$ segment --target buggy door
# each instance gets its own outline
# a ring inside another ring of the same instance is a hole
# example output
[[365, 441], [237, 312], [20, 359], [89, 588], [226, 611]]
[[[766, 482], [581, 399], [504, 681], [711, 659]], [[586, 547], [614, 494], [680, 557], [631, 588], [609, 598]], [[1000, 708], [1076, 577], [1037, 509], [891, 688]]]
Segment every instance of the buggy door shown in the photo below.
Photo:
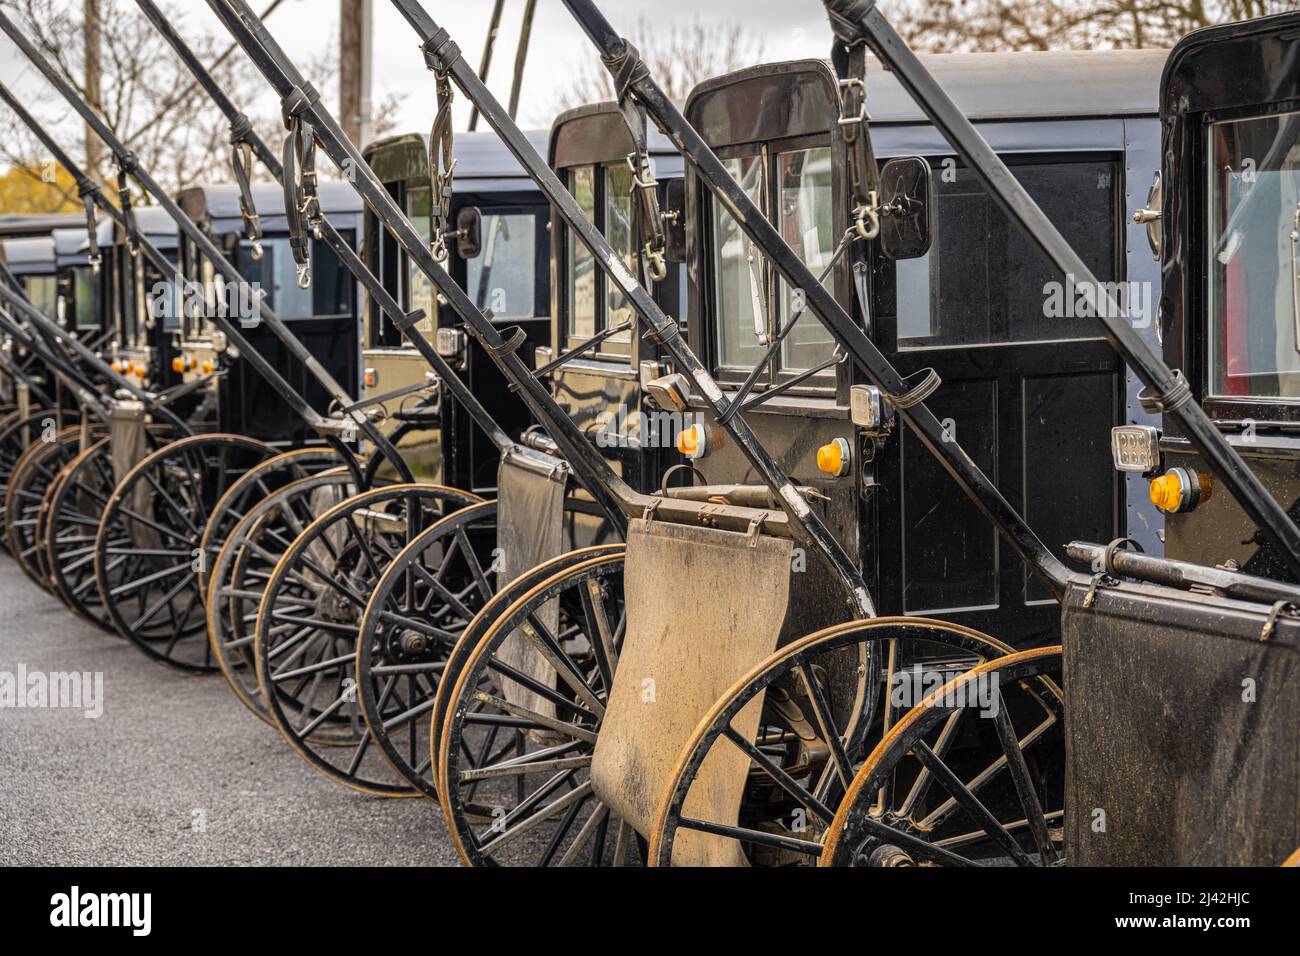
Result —
[[[1072, 280], [1063, 282], [969, 172], [951, 157], [932, 156], [938, 205], [935, 243], [927, 257], [896, 264], [897, 315], [892, 294], [878, 295], [874, 336], [905, 376], [933, 367], [944, 383], [927, 402], [954, 441], [958, 441], [1056, 554], [1073, 538], [1108, 542], [1120, 533], [1121, 484], [1110, 464], [1109, 432], [1123, 416], [1123, 365], [1100, 335], [1100, 324], [1080, 304]], [[972, 503], [954, 489], [950, 478], [907, 429], [901, 429], [877, 462], [881, 611], [949, 618], [1020, 644], [1053, 639], [1059, 626], [1057, 606]], [[1123, 154], [1058, 152], [1004, 156], [1013, 172], [1103, 283], [1122, 278]], [[893, 292], [885, 281], [876, 292]]]

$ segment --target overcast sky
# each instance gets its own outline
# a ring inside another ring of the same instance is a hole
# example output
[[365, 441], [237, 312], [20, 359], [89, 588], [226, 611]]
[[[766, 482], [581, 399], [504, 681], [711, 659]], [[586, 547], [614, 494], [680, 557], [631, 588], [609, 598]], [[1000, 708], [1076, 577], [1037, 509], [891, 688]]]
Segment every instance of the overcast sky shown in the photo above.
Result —
[[[597, 0], [603, 12], [620, 32], [632, 32], [640, 16], [662, 21], [738, 21], [761, 41], [764, 60], [827, 55], [831, 35], [820, 0], [722, 0], [709, 5], [698, 0]], [[560, 0], [539, 0], [525, 76], [519, 120], [526, 126], [549, 126], [552, 104], [576, 64], [591, 61], [598, 56]], [[417, 37], [389, 0], [374, 0], [374, 95], [377, 103], [389, 91], [400, 98], [399, 131], [427, 129], [433, 115], [432, 80], [419, 53]], [[338, 43], [339, 6], [337, 0], [285, 0], [266, 23], [293, 59], [302, 61], [325, 45]], [[477, 66], [493, 0], [423, 0], [425, 8], [457, 41], [471, 63]], [[507, 0], [488, 84], [502, 101], [507, 99], [524, 0]], [[0, 77], [37, 97], [52, 95], [30, 76], [30, 69], [7, 38], [0, 38]], [[174, 6], [185, 11], [185, 20], [177, 26], [185, 37], [200, 31], [217, 32], [222, 29], [203, 0], [174, 0]], [[460, 102], [457, 128], [464, 129], [469, 109]], [[101, 0], [108, 6], [134, 7], [133, 0]], [[251, 5], [260, 12], [271, 0], [251, 0]], [[275, 105], [269, 97], [261, 107], [267, 111]], [[328, 99], [336, 103], [336, 90]]]

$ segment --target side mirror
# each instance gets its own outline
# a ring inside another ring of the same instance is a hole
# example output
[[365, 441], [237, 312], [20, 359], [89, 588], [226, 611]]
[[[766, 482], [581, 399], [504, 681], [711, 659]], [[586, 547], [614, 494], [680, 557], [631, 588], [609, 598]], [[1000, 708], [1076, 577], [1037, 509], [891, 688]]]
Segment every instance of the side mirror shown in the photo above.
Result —
[[1134, 212], [1131, 220], [1136, 224], [1145, 225], [1149, 244], [1155, 260], [1159, 261], [1161, 256], [1162, 226], [1162, 180], [1161, 173], [1157, 171], [1149, 191], [1145, 207]]
[[677, 178], [666, 181], [664, 202], [665, 260], [674, 263], [683, 263], [686, 259], [686, 186], [684, 178]]
[[915, 259], [926, 255], [932, 246], [934, 224], [933, 215], [936, 205], [931, 168], [928, 162], [919, 156], [890, 159], [880, 170], [878, 189], [880, 220], [880, 241], [883, 254], [893, 260]]
[[457, 255], [466, 260], [476, 258], [481, 254], [482, 248], [481, 226], [482, 218], [481, 211], [476, 207], [464, 207], [458, 211], [456, 222], [457, 242]]

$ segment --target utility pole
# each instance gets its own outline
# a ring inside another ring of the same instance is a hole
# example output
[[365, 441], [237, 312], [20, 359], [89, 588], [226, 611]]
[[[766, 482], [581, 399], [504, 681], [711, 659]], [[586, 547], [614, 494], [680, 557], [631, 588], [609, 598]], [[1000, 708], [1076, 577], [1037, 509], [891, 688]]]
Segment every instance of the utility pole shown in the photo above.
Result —
[[372, 51], [372, 0], [340, 0], [340, 117], [344, 132], [360, 149], [369, 141], [372, 135], [371, 69]]
[[[102, 115], [101, 82], [102, 63], [101, 59], [102, 37], [99, 0], [83, 0], [84, 84], [86, 99], [90, 106]], [[98, 178], [102, 173], [103, 145], [87, 123], [84, 134], [86, 165], [89, 175]]]
[[[493, 51], [502, 18], [504, 0], [495, 0], [484, 45], [478, 73], [481, 81], [486, 85], [491, 64]], [[468, 127], [470, 131], [476, 130], [479, 116], [478, 105], [473, 104]]]
[[531, 36], [531, 30], [536, 8], [536, 0], [527, 0], [516, 53], [516, 58], [509, 103], [509, 116], [514, 121], [517, 117], [518, 107], [521, 93], [524, 70]]

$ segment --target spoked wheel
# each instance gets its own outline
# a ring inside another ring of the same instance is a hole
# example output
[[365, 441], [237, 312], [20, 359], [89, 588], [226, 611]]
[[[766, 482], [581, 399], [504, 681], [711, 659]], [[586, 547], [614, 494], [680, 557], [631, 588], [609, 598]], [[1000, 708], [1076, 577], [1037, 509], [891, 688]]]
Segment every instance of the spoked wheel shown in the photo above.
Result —
[[44, 513], [44, 547], [51, 580], [57, 593], [74, 612], [111, 632], [116, 633], [100, 597], [94, 571], [95, 544], [101, 519], [116, 484], [111, 457], [110, 439], [102, 439], [74, 459], [65, 469], [60, 479], [47, 495]]
[[3, 503], [6, 498], [9, 481], [19, 460], [32, 444], [42, 436], [50, 423], [56, 420], [57, 415], [53, 410], [41, 409], [30, 412], [25, 416], [15, 413], [0, 421], [0, 546], [9, 551], [8, 537], [4, 528], [4, 512]]
[[473, 505], [445, 518], [422, 533], [397, 555], [376, 584], [360, 623], [360, 633], [355, 650], [358, 696], [367, 726], [376, 744], [407, 784], [436, 800], [435, 769], [428, 749], [433, 702], [451, 651], [470, 623], [497, 592], [492, 554], [496, 539], [497, 502], [491, 501]]
[[623, 556], [621, 552], [585, 561], [536, 584], [499, 616], [465, 660], [448, 703], [439, 744], [443, 786], [438, 793], [450, 831], [463, 861], [472, 865], [558, 865], [638, 862], [644, 854], [634, 831], [593, 795], [590, 779], [591, 761], [626, 624], [623, 602]]
[[898, 708], [918, 703], [927, 684], [932, 687], [981, 663], [1011, 653], [1013, 648], [980, 632], [941, 621], [903, 617], [850, 621], [806, 636], [776, 651], [733, 685], [705, 715], [681, 753], [660, 803], [651, 837], [651, 865], [668, 865], [674, 860], [695, 865], [814, 865], [835, 811], [864, 756], [898, 716]]
[[47, 492], [55, 483], [60, 473], [80, 452], [81, 428], [68, 428], [33, 442], [16, 463], [7, 486], [4, 501], [4, 524], [8, 550], [28, 577], [46, 590], [52, 587], [42, 559], [39, 530], [42, 506]]
[[1061, 647], [1038, 648], [992, 660], [953, 679], [899, 719], [869, 755], [855, 777], [828, 830], [819, 863], [828, 866], [967, 866], [990, 865], [1048, 866], [1062, 864], [1064, 766], [1062, 697], [1055, 676], [1061, 672]]
[[257, 615], [267, 581], [284, 554], [315, 517], [358, 493], [352, 475], [345, 468], [293, 481], [252, 506], [227, 537], [210, 568], [207, 601], [208, 634], [214, 658], [238, 699], [262, 720], [270, 722], [260, 691], [253, 654]]
[[399, 776], [373, 745], [357, 700], [356, 651], [360, 620], [381, 574], [402, 549], [420, 533], [453, 512], [482, 501], [476, 496], [439, 485], [405, 484], [365, 492], [334, 507], [308, 526], [281, 558], [266, 585], [258, 614], [254, 652], [261, 695], [272, 721], [298, 753], [327, 776], [359, 791], [384, 796], [416, 796], [419, 792]]
[[[508, 608], [538, 585], [563, 571], [595, 558], [625, 554], [626, 544], [616, 543], [588, 547], [563, 554], [531, 569], [503, 586], [473, 619], [454, 646], [443, 668], [429, 721], [429, 753], [434, 756], [433, 778], [422, 786], [433, 785], [435, 798], [438, 788], [442, 786], [444, 768], [439, 756], [442, 752], [440, 742], [447, 712], [457, 681], [466, 661], [472, 654], [485, 633]], [[363, 634], [367, 628], [363, 622]], [[371, 607], [376, 606], [373, 598]]]
[[205, 598], [209, 588], [209, 571], [228, 535], [254, 505], [289, 483], [344, 464], [339, 454], [332, 447], [294, 449], [259, 462], [226, 490], [205, 523], [200, 547], [202, 558], [199, 571], [199, 583]]
[[208, 516], [229, 487], [257, 463], [273, 455], [273, 450], [263, 443], [238, 435], [212, 434], [180, 439], [147, 456], [129, 471], [110, 496], [97, 534], [94, 567], [100, 595], [114, 628], [150, 657], [183, 670], [203, 672], [216, 670], [206, 632], [198, 575], [202, 534]]

